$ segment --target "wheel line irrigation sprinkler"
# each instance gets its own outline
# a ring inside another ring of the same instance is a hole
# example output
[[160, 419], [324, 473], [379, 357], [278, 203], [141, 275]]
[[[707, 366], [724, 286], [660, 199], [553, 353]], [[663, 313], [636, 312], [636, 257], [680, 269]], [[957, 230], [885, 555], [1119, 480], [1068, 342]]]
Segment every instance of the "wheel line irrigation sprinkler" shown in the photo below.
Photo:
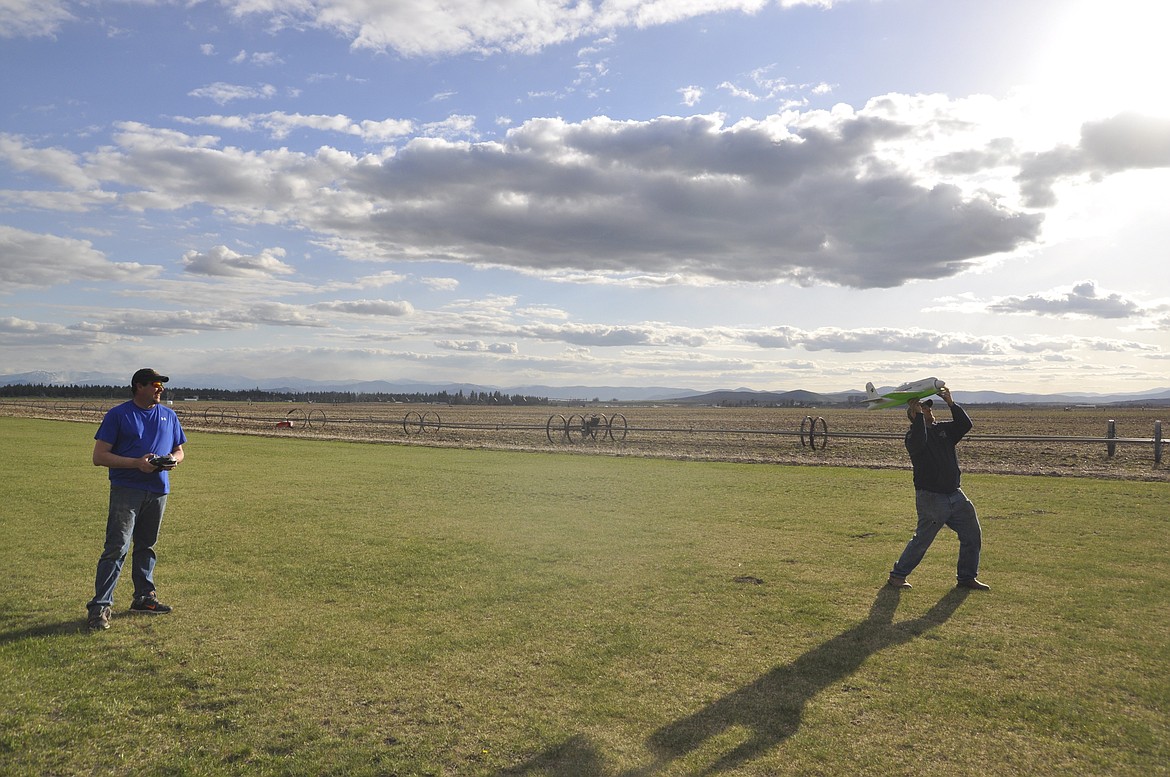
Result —
[[[400, 421], [406, 436], [416, 436], [445, 429], [492, 431], [518, 430], [543, 431], [550, 444], [612, 441], [616, 443], [626, 442], [633, 433], [653, 433], [687, 435], [722, 434], [799, 437], [802, 447], [815, 451], [827, 448], [830, 437], [840, 439], [901, 440], [904, 433], [860, 432], [829, 432], [827, 421], [822, 417], [804, 416], [798, 430], [776, 430], [679, 427], [632, 427], [624, 414], [552, 414], [544, 424], [472, 423], [444, 423], [438, 412], [411, 410]], [[281, 417], [242, 415], [239, 408], [213, 405], [193, 411], [175, 409], [185, 421], [200, 421], [207, 426], [243, 426], [249, 423], [292, 429], [323, 430], [328, 423], [343, 426], [356, 423], [398, 423], [381, 419], [328, 419], [322, 408], [291, 408]], [[1105, 436], [987, 435], [967, 434], [965, 440], [979, 442], [1067, 443], [1105, 446], [1108, 458], [1114, 458], [1118, 446], [1152, 446], [1155, 466], [1162, 463], [1165, 444], [1161, 419], [1154, 421], [1152, 437], [1121, 437], [1117, 435], [1116, 420], [1109, 419]], [[107, 406], [88, 402], [80, 404], [17, 401], [0, 401], [0, 413], [10, 407], [72, 415], [79, 414], [86, 418], [100, 417], [108, 410]]]

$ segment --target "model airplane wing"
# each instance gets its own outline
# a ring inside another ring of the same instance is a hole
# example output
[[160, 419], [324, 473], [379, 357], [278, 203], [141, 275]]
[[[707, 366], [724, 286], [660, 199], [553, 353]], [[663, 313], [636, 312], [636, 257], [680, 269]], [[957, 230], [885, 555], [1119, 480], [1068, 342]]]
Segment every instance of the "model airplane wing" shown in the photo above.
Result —
[[866, 384], [866, 401], [867, 409], [881, 409], [903, 405], [913, 399], [921, 399], [932, 395], [945, 386], [944, 382], [933, 377], [902, 384], [892, 391], [880, 394], [875, 388], [872, 382]]

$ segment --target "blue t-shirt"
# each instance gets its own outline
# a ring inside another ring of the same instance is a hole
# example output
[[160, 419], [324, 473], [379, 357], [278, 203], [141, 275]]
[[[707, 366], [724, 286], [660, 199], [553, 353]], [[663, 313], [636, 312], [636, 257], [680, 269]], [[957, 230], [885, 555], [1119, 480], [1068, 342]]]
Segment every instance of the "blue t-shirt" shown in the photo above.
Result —
[[[111, 444], [113, 454], [139, 459], [149, 452], [160, 456], [169, 454], [185, 443], [186, 439], [177, 415], [173, 410], [160, 404], [144, 410], [131, 400], [116, 406], [107, 412], [95, 435], [95, 439]], [[169, 494], [169, 477], [166, 471], [144, 473], [134, 468], [109, 468], [109, 478], [112, 484], [162, 494]]]

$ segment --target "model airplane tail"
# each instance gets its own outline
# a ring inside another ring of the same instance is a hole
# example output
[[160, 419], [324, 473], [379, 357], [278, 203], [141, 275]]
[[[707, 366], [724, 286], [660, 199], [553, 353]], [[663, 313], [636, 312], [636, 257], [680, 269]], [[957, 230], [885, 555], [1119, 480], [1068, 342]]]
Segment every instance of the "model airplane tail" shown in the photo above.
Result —
[[945, 386], [945, 382], [932, 377], [903, 384], [891, 391], [884, 393], [879, 393], [872, 382], [866, 383], [866, 399], [867, 409], [881, 409], [905, 404], [911, 400], [924, 398], [932, 395]]

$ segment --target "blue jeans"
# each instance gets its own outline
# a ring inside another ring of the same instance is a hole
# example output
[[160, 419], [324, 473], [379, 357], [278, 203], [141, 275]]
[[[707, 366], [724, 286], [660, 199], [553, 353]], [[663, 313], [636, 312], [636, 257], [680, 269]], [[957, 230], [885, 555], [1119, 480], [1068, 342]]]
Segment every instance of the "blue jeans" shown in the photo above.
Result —
[[938, 532], [944, 525], [956, 532], [959, 542], [957, 578], [960, 582], [977, 578], [981, 547], [981, 529], [974, 506], [961, 489], [949, 494], [941, 494], [923, 490], [916, 490], [917, 528], [891, 572], [893, 576], [905, 578], [916, 568], [933, 542]]
[[135, 598], [145, 596], [154, 591], [153, 572], [156, 562], [154, 546], [157, 542], [166, 502], [166, 495], [119, 486], [111, 485], [108, 516], [104, 548], [98, 563], [95, 581], [95, 596], [87, 606], [112, 606], [114, 591], [127, 555], [133, 542], [131, 561]]

